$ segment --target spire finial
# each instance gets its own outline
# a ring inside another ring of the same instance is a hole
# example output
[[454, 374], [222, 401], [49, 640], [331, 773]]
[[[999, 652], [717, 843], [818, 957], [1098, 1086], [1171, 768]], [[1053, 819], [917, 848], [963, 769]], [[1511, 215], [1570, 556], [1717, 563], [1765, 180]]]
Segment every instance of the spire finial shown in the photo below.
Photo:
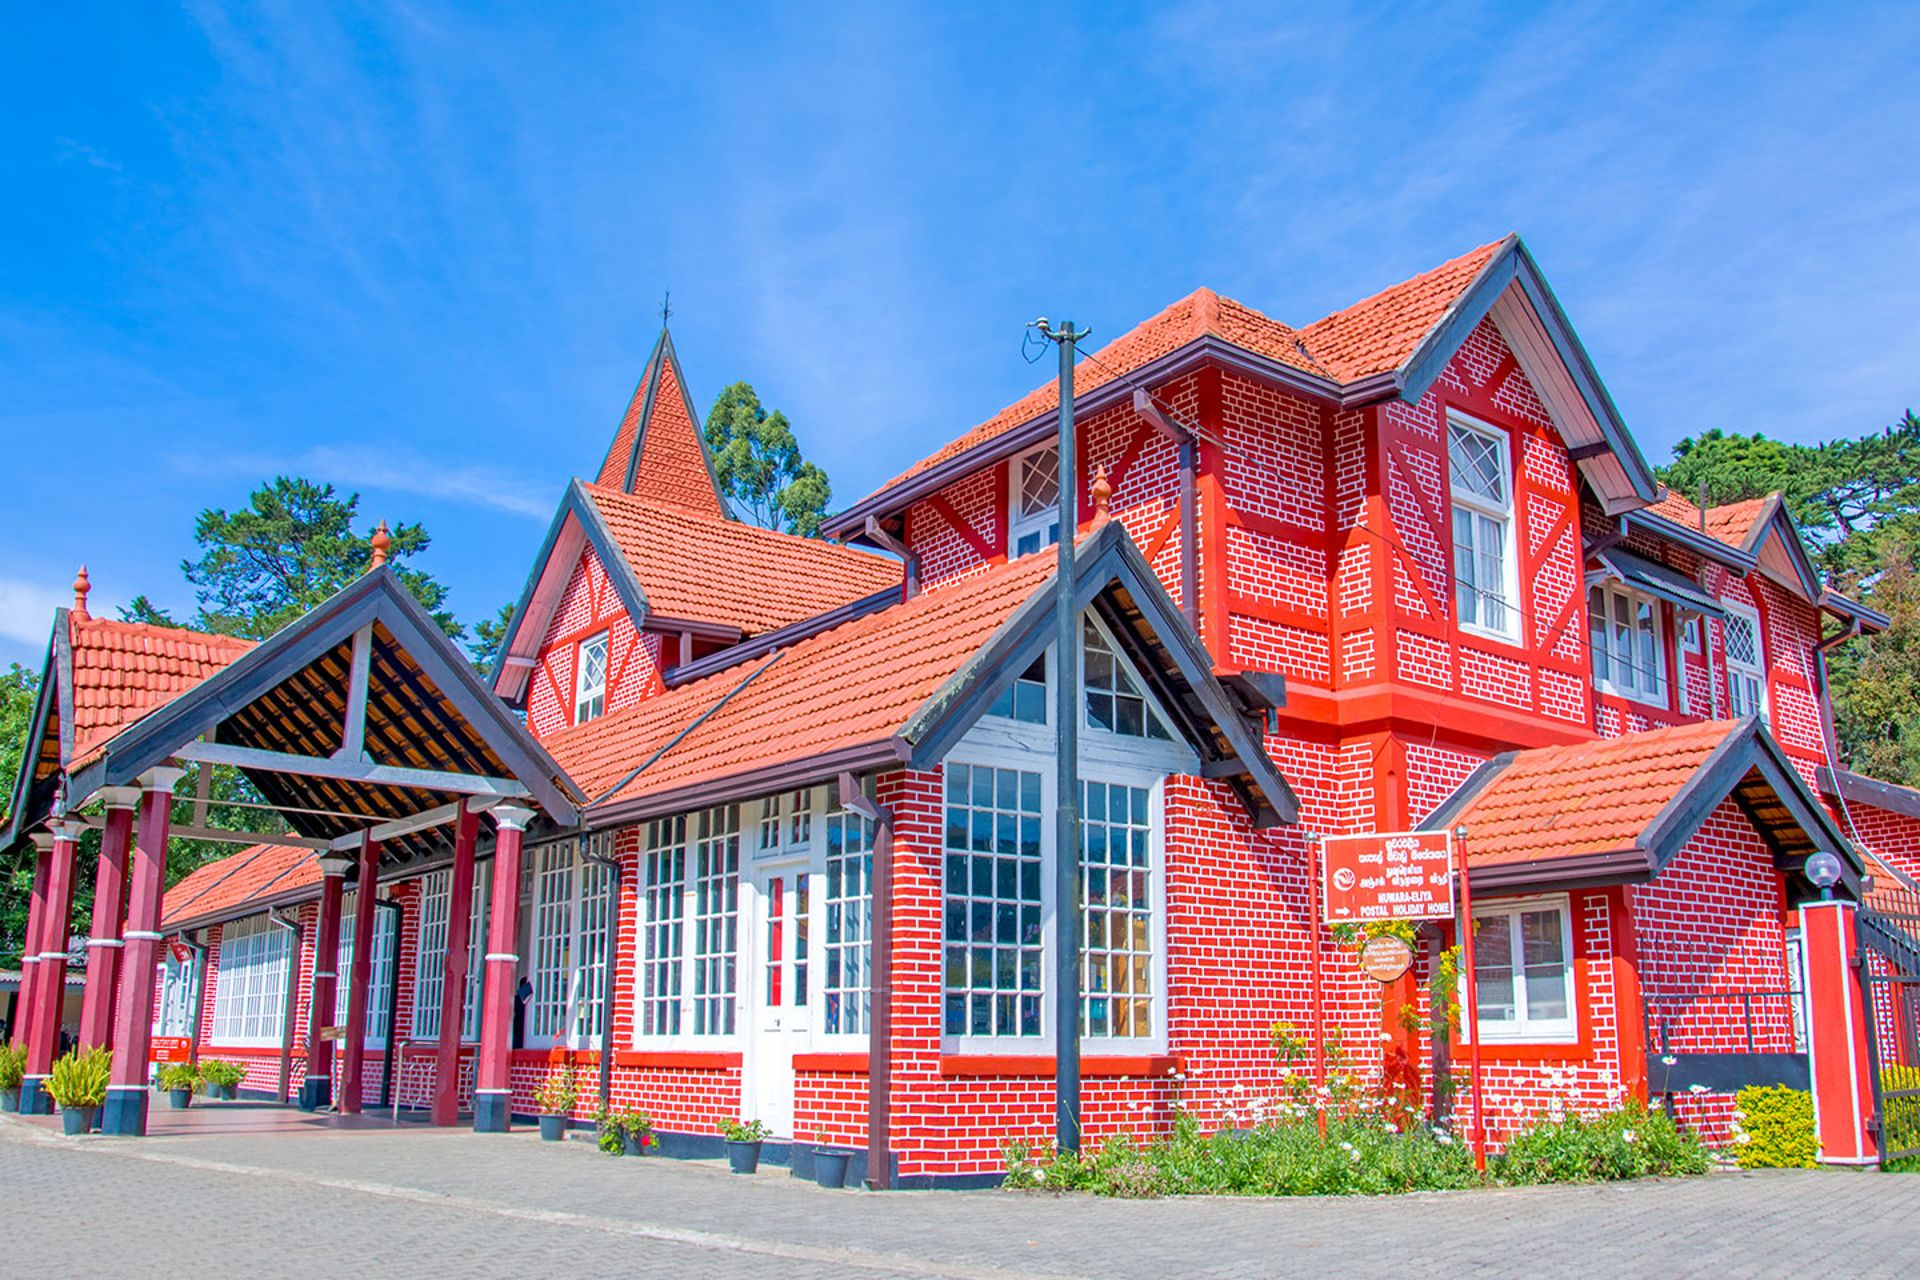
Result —
[[670, 304], [670, 291], [666, 291], [663, 295], [663, 302], [660, 311], [663, 328], [667, 327], [672, 311]]
[[1096, 528], [1106, 523], [1111, 518], [1110, 506], [1112, 486], [1108, 478], [1105, 467], [1101, 465], [1097, 469], [1090, 492], [1093, 505], [1093, 524]]
[[87, 568], [83, 563], [72, 584], [74, 599], [70, 617], [76, 621], [86, 621], [90, 619], [88, 608], [88, 596], [90, 589], [90, 580]]
[[387, 524], [383, 519], [379, 524], [371, 538], [371, 560], [368, 572], [378, 569], [387, 563], [391, 540]]

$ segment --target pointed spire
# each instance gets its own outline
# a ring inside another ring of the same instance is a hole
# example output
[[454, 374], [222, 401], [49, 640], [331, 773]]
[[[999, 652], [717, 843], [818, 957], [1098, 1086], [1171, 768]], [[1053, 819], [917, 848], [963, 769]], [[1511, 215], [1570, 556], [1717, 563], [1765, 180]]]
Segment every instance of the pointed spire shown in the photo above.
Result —
[[368, 572], [379, 569], [387, 563], [392, 539], [389, 533], [387, 524], [383, 519], [379, 524], [371, 539], [371, 559]]
[[90, 590], [90, 580], [87, 568], [83, 563], [72, 585], [74, 600], [70, 615], [72, 621], [90, 621], [90, 614], [88, 608], [88, 597]]

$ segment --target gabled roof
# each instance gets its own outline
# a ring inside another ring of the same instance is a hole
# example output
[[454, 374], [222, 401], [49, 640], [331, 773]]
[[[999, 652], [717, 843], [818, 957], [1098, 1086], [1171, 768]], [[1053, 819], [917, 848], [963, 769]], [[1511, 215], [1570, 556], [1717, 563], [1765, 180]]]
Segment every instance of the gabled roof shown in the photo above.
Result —
[[668, 329], [663, 326], [599, 471], [597, 484], [628, 493], [635, 493], [657, 503], [716, 518], [729, 515], [708, 455], [702, 430]]
[[1670, 489], [1654, 505], [1626, 516], [1629, 523], [1649, 534], [1685, 545], [1743, 575], [1756, 569], [1849, 625], [1857, 621], [1863, 631], [1883, 631], [1891, 624], [1887, 616], [1823, 586], [1781, 492], [1704, 509]]
[[[933, 764], [1049, 641], [1055, 584], [1052, 556], [1027, 556], [970, 578], [966, 589], [925, 594], [549, 738], [548, 746], [581, 786], [597, 797], [588, 807], [589, 822], [597, 827], [749, 797], [834, 776], [840, 771]], [[1213, 676], [1204, 650], [1119, 524], [1109, 523], [1084, 539], [1076, 552], [1080, 603], [1100, 609], [1180, 731], [1211, 767], [1243, 796], [1261, 824], [1295, 818], [1297, 802], [1245, 720], [1246, 708]]]
[[1857, 853], [1762, 726], [1752, 718], [1669, 727], [1588, 742], [1506, 753], [1486, 763], [1420, 826], [1426, 830], [1467, 828], [1466, 848], [1475, 888], [1499, 891], [1645, 880], [1658, 874], [1721, 802], [1731, 796], [1761, 832], [1783, 870], [1798, 870], [1810, 854], [1824, 850], [1841, 856], [1851, 887], [1857, 888], [1861, 864]]
[[[1490, 315], [1507, 339], [1567, 443], [1581, 451], [1579, 466], [1611, 512], [1654, 501], [1659, 488], [1537, 265], [1516, 235], [1482, 246], [1297, 330], [1209, 289], [1199, 289], [1091, 354], [1076, 374], [1076, 397], [1084, 413], [1096, 412], [1128, 395], [1136, 385], [1167, 380], [1210, 359], [1342, 406], [1421, 398], [1474, 328]], [[837, 536], [858, 536], [868, 516], [884, 516], [967, 473], [1044, 441], [1052, 434], [1059, 388], [1050, 382], [925, 458], [825, 524]]]
[[903, 567], [892, 557], [821, 540], [772, 531], [741, 522], [698, 515], [616, 490], [575, 480], [565, 494], [508, 627], [491, 678], [501, 696], [517, 701], [524, 691], [526, 676], [584, 547], [592, 547], [634, 625], [684, 626], [727, 642], [770, 632], [855, 603], [901, 589]]
[[269, 844], [248, 846], [198, 868], [166, 891], [163, 903], [161, 929], [168, 931], [249, 913], [253, 909], [305, 896], [323, 880], [314, 850]]

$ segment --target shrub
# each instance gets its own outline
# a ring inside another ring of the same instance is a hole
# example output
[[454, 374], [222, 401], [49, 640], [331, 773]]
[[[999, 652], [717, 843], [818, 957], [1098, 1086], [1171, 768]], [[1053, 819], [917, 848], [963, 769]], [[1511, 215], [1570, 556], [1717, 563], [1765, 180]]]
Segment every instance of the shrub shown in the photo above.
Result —
[[22, 1084], [27, 1054], [26, 1046], [21, 1044], [0, 1045], [0, 1090], [18, 1090]]
[[770, 1136], [770, 1131], [762, 1121], [725, 1120], [719, 1123], [718, 1130], [727, 1141], [738, 1142], [746, 1142], [761, 1141]]
[[1697, 1137], [1679, 1129], [1664, 1111], [1653, 1111], [1636, 1101], [1616, 1110], [1589, 1117], [1576, 1114], [1538, 1124], [1513, 1138], [1504, 1153], [1489, 1163], [1493, 1179], [1511, 1185], [1612, 1180], [1655, 1175], [1704, 1174], [1712, 1159]]
[[1819, 1152], [1811, 1093], [1783, 1086], [1750, 1086], [1739, 1090], [1735, 1098], [1733, 1151], [1736, 1162], [1742, 1169], [1814, 1166]]
[[104, 1102], [111, 1075], [111, 1054], [108, 1049], [96, 1048], [71, 1051], [55, 1062], [47, 1080], [47, 1091], [61, 1108], [100, 1107]]
[[[1881, 1116], [1882, 1126], [1879, 1140], [1887, 1150], [1903, 1150], [1920, 1146], [1920, 1096], [1892, 1097], [1886, 1095], [1896, 1091], [1920, 1090], [1920, 1066], [1888, 1065], [1881, 1070]], [[1888, 1163], [1887, 1168], [1907, 1171], [1920, 1169], [1920, 1157], [1910, 1156]]]
[[577, 1085], [575, 1072], [570, 1066], [558, 1065], [551, 1067], [534, 1094], [535, 1107], [544, 1115], [566, 1115], [571, 1113], [577, 1101]]
[[597, 1132], [596, 1143], [600, 1150], [612, 1155], [621, 1155], [625, 1150], [629, 1137], [636, 1139], [644, 1147], [658, 1146], [658, 1140], [653, 1134], [653, 1127], [649, 1114], [642, 1112], [626, 1112], [600, 1111], [595, 1117]]
[[163, 1091], [186, 1090], [197, 1093], [201, 1091], [203, 1084], [202, 1072], [191, 1063], [172, 1063], [162, 1065], [158, 1072], [158, 1085]]
[[199, 1065], [200, 1076], [209, 1084], [223, 1088], [236, 1087], [241, 1084], [245, 1077], [245, 1068], [242, 1064], [226, 1060], [214, 1059], [203, 1059]]

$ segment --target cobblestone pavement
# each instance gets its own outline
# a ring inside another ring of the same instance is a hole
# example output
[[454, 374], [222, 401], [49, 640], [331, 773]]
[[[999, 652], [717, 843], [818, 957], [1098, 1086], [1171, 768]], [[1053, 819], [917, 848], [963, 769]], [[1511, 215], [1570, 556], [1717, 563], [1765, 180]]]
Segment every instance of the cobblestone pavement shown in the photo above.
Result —
[[1455, 1275], [1914, 1275], [1920, 1268], [1920, 1177], [1844, 1171], [1722, 1173], [1684, 1181], [1354, 1199], [1119, 1201], [990, 1192], [877, 1194], [822, 1191], [776, 1170], [740, 1179], [707, 1162], [608, 1160], [583, 1142], [545, 1145], [528, 1135], [480, 1136], [454, 1131], [228, 1134], [141, 1140], [71, 1139], [0, 1117], [0, 1275], [96, 1276], [165, 1271], [207, 1276], [496, 1276], [853, 1277], [1265, 1277], [1337, 1270]]

